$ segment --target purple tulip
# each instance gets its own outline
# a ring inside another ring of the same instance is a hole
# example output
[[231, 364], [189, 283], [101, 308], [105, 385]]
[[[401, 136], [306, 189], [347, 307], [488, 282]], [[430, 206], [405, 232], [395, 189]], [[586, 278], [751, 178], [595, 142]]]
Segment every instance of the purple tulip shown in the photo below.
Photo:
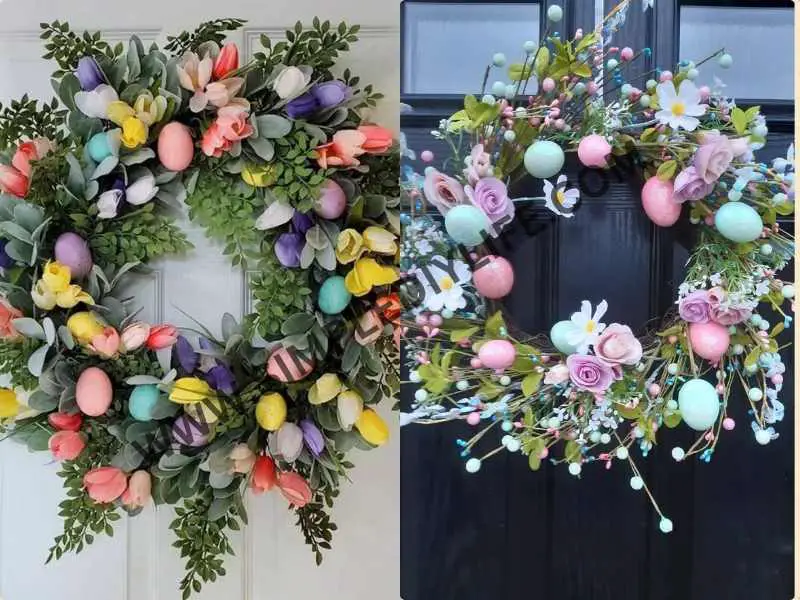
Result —
[[306, 116], [316, 111], [320, 107], [317, 100], [311, 93], [306, 93], [290, 101], [286, 106], [286, 112], [289, 117], [295, 119]]
[[293, 268], [300, 266], [300, 254], [305, 242], [305, 238], [304, 234], [298, 233], [284, 233], [277, 238], [274, 248], [275, 253], [279, 261], [283, 266]]
[[0, 240], [0, 267], [5, 269], [13, 267], [15, 265], [15, 261], [6, 253], [5, 248], [7, 244], [7, 240]]
[[188, 374], [193, 373], [197, 367], [199, 362], [199, 356], [195, 351], [190, 342], [183, 336], [178, 336], [175, 347], [175, 351], [181, 368]]
[[316, 99], [321, 108], [328, 108], [336, 106], [340, 104], [350, 97], [351, 91], [349, 87], [341, 81], [335, 80], [315, 85], [311, 88], [310, 92]]
[[299, 233], [304, 234], [313, 226], [314, 222], [312, 217], [308, 214], [295, 211], [292, 219], [292, 223], [295, 231]]
[[300, 422], [300, 428], [302, 429], [304, 441], [310, 451], [315, 457], [319, 457], [325, 448], [325, 440], [319, 428], [309, 419], [306, 419]]
[[209, 385], [214, 389], [228, 395], [232, 395], [236, 387], [236, 382], [233, 374], [227, 366], [219, 362], [205, 374], [204, 378]]
[[105, 77], [96, 60], [92, 57], [88, 56], [84, 56], [79, 61], [75, 74], [79, 81], [82, 90], [87, 91], [92, 91], [100, 85], [105, 83]]

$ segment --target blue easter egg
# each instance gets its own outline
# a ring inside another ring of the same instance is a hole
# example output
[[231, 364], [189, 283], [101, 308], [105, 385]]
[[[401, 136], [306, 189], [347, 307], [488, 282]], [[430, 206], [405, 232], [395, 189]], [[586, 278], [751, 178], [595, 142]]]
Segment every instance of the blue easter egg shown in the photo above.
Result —
[[445, 227], [448, 234], [457, 244], [461, 244], [469, 247], [478, 245], [482, 243], [490, 226], [489, 220], [481, 210], [471, 205], [458, 205], [448, 211], [445, 217]]
[[678, 404], [682, 419], [689, 427], [697, 431], [705, 431], [715, 424], [719, 415], [720, 407], [719, 397], [713, 385], [707, 381], [700, 379], [692, 379], [682, 385], [678, 394]]
[[564, 320], [556, 323], [550, 330], [550, 338], [554, 346], [561, 352], [566, 355], [575, 353], [577, 350], [576, 346], [572, 344], [567, 340], [568, 334], [572, 331], [574, 331], [577, 326], [570, 320]]
[[565, 157], [563, 150], [559, 145], [551, 141], [538, 141], [527, 148], [524, 157], [524, 166], [528, 173], [537, 178], [544, 179], [551, 177], [559, 173], [564, 165]]
[[160, 392], [157, 386], [148, 384], [149, 385], [139, 385], [134, 388], [130, 396], [128, 406], [130, 415], [137, 421], [147, 422], [153, 420], [152, 413], [153, 409], [157, 403], [160, 395]]
[[719, 233], [729, 240], [740, 243], [754, 241], [760, 237], [763, 226], [763, 222], [759, 214], [750, 205], [740, 202], [729, 202], [718, 209], [715, 215], [715, 226]]
[[87, 147], [88, 152], [93, 161], [99, 163], [113, 154], [106, 132], [102, 132], [94, 135], [88, 142]]
[[332, 276], [323, 283], [319, 291], [318, 302], [319, 307], [322, 312], [330, 315], [339, 314], [349, 305], [352, 295], [347, 289], [345, 285], [345, 279], [340, 276]]

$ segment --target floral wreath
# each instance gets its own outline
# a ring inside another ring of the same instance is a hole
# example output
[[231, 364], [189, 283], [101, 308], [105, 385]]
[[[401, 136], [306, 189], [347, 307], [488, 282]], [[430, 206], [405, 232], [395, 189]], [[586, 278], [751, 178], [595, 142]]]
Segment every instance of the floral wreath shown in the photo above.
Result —
[[[433, 135], [453, 149], [452, 164], [464, 164], [464, 171], [451, 176], [429, 166], [422, 176], [403, 165], [403, 192], [411, 214], [403, 213], [401, 298], [410, 309], [404, 313], [404, 360], [416, 389], [410, 411], [401, 415], [401, 424], [463, 420], [478, 431], [467, 440], [457, 439], [467, 472], [476, 473], [487, 458], [504, 451], [525, 454], [533, 471], [547, 458], [579, 477], [583, 468], [597, 461], [610, 469], [617, 459], [631, 467], [631, 488], [646, 492], [660, 518], [659, 529], [668, 534], [674, 527], [651, 494], [634, 459], [635, 450], [647, 457], [663, 427], [674, 428], [682, 423], [699, 433], [692, 446], [672, 448], [673, 459], [710, 461], [723, 431], [736, 428], [727, 410], [734, 388], [743, 388], [756, 441], [763, 446], [778, 436], [773, 425], [783, 418], [784, 408], [778, 399], [785, 370], [777, 337], [793, 320], [782, 307], [794, 298], [795, 286], [777, 277], [794, 256], [794, 239], [778, 225], [777, 217], [794, 213], [793, 150], [770, 167], [753, 159], [753, 151], [763, 147], [768, 130], [758, 107], [742, 109], [716, 89], [695, 85], [702, 62], [682, 61], [674, 72], [655, 69], [643, 90], [626, 81], [626, 68], [651, 51], [611, 46], [612, 36], [624, 22], [632, 1], [624, 0], [588, 35], [579, 29], [571, 40], [545, 35], [543, 44], [525, 43], [525, 62], [508, 66], [509, 84], [498, 80], [481, 99], [467, 95], [463, 109], [442, 122]], [[579, 311], [552, 326], [548, 336], [513, 335], [501, 311], [491, 311], [490, 302], [505, 297], [513, 287], [514, 271], [507, 259], [491, 254], [484, 240], [498, 236], [515, 217], [515, 202], [541, 202], [558, 217], [573, 218], [581, 191], [569, 188], [562, 172], [566, 151], [575, 152], [583, 167], [603, 169], [630, 155], [646, 174], [641, 198], [645, 213], [659, 227], [673, 226], [685, 211], [700, 233], [676, 300], [677, 314], [669, 313], [654, 334], [637, 337], [626, 324], [603, 322], [608, 303], [583, 301]], [[544, 197], [510, 199], [506, 183], [526, 174], [543, 181]], [[733, 58], [722, 49], [711, 57], [726, 69]], [[444, 233], [438, 220], [423, 213], [430, 203], [444, 216]], [[485, 73], [487, 82], [492, 68], [505, 66], [505, 56], [497, 53]], [[550, 23], [562, 19], [562, 8], [553, 5], [547, 12]], [[401, 137], [403, 158], [417, 158]], [[431, 163], [434, 153], [426, 149], [419, 158]]]
[[[241, 65], [237, 46], [225, 42], [225, 33], [243, 26], [244, 20], [226, 19], [207, 22], [147, 50], [135, 35], [127, 47], [107, 45], [98, 33], [74, 33], [61, 21], [42, 25], [47, 57], [59, 63], [53, 82], [59, 99], [43, 105], [26, 97], [0, 109], [0, 292], [0, 369], [11, 381], [0, 393], [0, 417], [4, 434], [36, 451], [49, 450], [60, 463], [67, 497], [59, 506], [65, 524], [47, 560], [84, 549], [98, 534], [112, 534], [121, 509], [134, 516], [150, 501], [178, 505], [172, 527], [187, 570], [179, 586], [184, 599], [225, 573], [222, 557], [232, 552], [226, 532], [246, 522], [243, 493], [280, 490], [319, 563], [336, 527], [328, 513], [350, 468], [349, 450], [379, 447], [388, 440], [388, 427], [374, 407], [384, 398], [396, 395], [399, 380], [399, 299], [396, 291], [399, 224], [398, 156], [390, 131], [366, 122], [360, 114], [382, 97], [347, 71], [336, 77], [330, 69], [357, 38], [358, 27], [315, 20], [309, 29], [299, 23], [274, 45], [266, 35], [252, 61]], [[122, 283], [154, 259], [188, 250], [190, 245], [171, 217], [185, 206], [237, 266], [251, 270], [255, 310], [240, 323], [224, 314], [219, 338], [197, 323], [197, 331], [137, 321], [129, 299], [119, 294]]]

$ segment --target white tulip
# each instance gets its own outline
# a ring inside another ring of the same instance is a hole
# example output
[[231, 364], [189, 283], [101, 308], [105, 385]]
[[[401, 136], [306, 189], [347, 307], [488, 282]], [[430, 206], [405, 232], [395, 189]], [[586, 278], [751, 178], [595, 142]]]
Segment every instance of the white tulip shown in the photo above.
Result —
[[297, 67], [289, 66], [279, 73], [273, 83], [273, 88], [281, 99], [291, 99], [299, 95], [306, 87], [309, 83], [311, 74], [307, 74]]
[[112, 87], [106, 84], [102, 84], [91, 91], [83, 91], [75, 93], [75, 104], [80, 111], [87, 116], [93, 118], [107, 118], [107, 114], [109, 106], [112, 102], [119, 100], [116, 90]]
[[130, 186], [126, 190], [125, 198], [128, 203], [137, 206], [145, 204], [155, 197], [159, 189], [155, 184], [155, 178], [151, 173], [140, 178]]
[[117, 216], [118, 205], [123, 195], [123, 190], [113, 189], [105, 192], [98, 197], [97, 206], [99, 211], [98, 218], [103, 219], [111, 219]]

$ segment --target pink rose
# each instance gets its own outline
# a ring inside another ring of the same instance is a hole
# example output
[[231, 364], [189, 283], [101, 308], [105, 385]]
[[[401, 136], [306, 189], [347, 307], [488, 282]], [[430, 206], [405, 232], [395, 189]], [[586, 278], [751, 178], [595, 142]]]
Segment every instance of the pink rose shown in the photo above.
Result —
[[128, 326], [122, 331], [121, 338], [122, 346], [126, 352], [137, 350], [146, 343], [150, 334], [150, 327], [148, 324], [141, 322], [137, 322]]
[[91, 470], [85, 474], [83, 481], [86, 490], [91, 499], [98, 503], [109, 503], [113, 502], [121, 496], [125, 492], [128, 482], [124, 472], [117, 468], [113, 467], [100, 467]]
[[133, 473], [128, 482], [128, 487], [122, 495], [121, 500], [124, 505], [130, 509], [134, 509], [144, 507], [149, 501], [151, 497], [152, 487], [151, 475], [146, 470], [138, 470]]
[[711, 306], [709, 296], [709, 292], [705, 290], [699, 290], [690, 293], [680, 300], [679, 305], [679, 316], [685, 321], [691, 323], [707, 323], [710, 318], [710, 312]]
[[467, 178], [470, 185], [474, 186], [481, 178], [489, 176], [492, 172], [490, 159], [490, 155], [484, 151], [484, 144], [478, 144], [472, 148], [470, 156], [471, 161], [469, 167], [464, 170], [464, 174]]
[[568, 356], [566, 361], [569, 372], [570, 379], [575, 386], [581, 389], [594, 393], [600, 393], [605, 391], [611, 384], [615, 378], [615, 373], [611, 366], [602, 361], [599, 357], [588, 355], [573, 354]]
[[734, 325], [746, 321], [752, 315], [752, 311], [748, 308], [732, 306], [727, 303], [727, 293], [723, 288], [715, 287], [708, 291], [710, 308], [709, 313], [710, 319], [714, 322], [724, 326]]
[[67, 461], [76, 459], [81, 453], [86, 445], [83, 435], [74, 431], [67, 430], [63, 430], [57, 432], [50, 437], [48, 444], [50, 451], [55, 459], [61, 461]]
[[595, 355], [603, 362], [610, 366], [623, 365], [633, 365], [639, 362], [642, 356], [642, 345], [628, 326], [614, 323], [607, 326], [594, 345]]
[[216, 122], [220, 130], [221, 135], [226, 139], [232, 142], [239, 141], [251, 136], [254, 132], [254, 128], [248, 121], [248, 113], [246, 109], [238, 105], [231, 105], [220, 109], [218, 115]]
[[427, 170], [424, 183], [424, 190], [425, 198], [435, 206], [442, 215], [446, 215], [449, 210], [460, 204], [466, 204], [466, 198], [463, 187], [457, 180], [442, 173], [435, 169], [431, 168]]
[[24, 317], [21, 311], [14, 307], [4, 298], [0, 298], [0, 339], [10, 339], [18, 337], [19, 334], [14, 327], [12, 321], [14, 319]]
[[748, 149], [747, 141], [743, 138], [731, 139], [716, 132], [709, 132], [704, 135], [701, 144], [695, 154], [694, 163], [697, 173], [707, 184], [712, 184], [717, 181], [730, 165], [734, 157], [744, 154]]
[[151, 328], [146, 343], [148, 349], [153, 350], [159, 350], [167, 348], [175, 344], [177, 340], [178, 332], [176, 328], [171, 325], [165, 324]]
[[550, 368], [546, 373], [544, 377], [544, 383], [547, 385], [557, 385], [566, 382], [569, 378], [569, 369], [564, 363], [560, 363]]
[[673, 200], [680, 203], [700, 200], [709, 195], [713, 189], [714, 185], [706, 182], [699, 174], [694, 166], [690, 166], [679, 173], [675, 180]]
[[487, 177], [478, 181], [473, 189], [470, 185], [465, 188], [466, 194], [470, 202], [485, 213], [491, 223], [496, 225], [492, 228], [496, 234], [502, 227], [513, 219], [515, 212], [514, 204], [508, 196], [505, 184], [497, 178]]

